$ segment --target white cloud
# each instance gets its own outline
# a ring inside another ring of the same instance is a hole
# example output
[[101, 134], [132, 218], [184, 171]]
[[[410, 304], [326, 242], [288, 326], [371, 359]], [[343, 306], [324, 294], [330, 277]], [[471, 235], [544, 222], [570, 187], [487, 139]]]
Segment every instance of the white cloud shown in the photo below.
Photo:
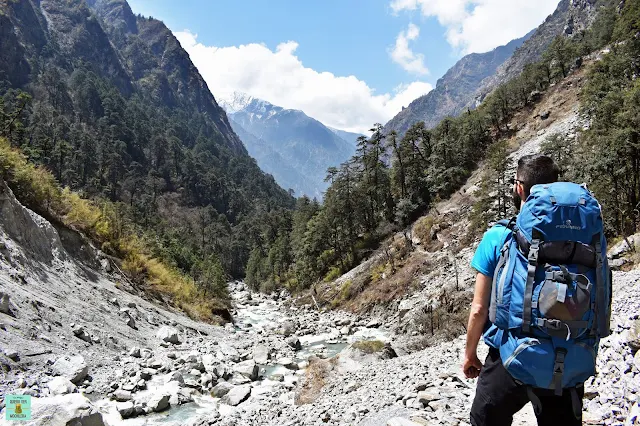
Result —
[[395, 46], [389, 52], [390, 55], [394, 62], [398, 63], [402, 68], [408, 72], [421, 75], [429, 74], [429, 70], [424, 63], [424, 55], [414, 53], [409, 46], [409, 41], [414, 41], [419, 37], [420, 31], [419, 27], [412, 23], [410, 23], [406, 31], [402, 31], [397, 35]]
[[446, 28], [447, 41], [455, 48], [465, 53], [480, 52], [485, 52], [522, 36], [532, 29], [540, 25], [547, 16], [554, 11], [559, 0], [410, 0], [392, 0], [391, 7], [395, 13], [405, 10], [415, 10], [419, 9], [424, 16], [437, 18], [440, 24]]
[[295, 53], [299, 43], [289, 41], [279, 44], [274, 52], [263, 44], [254, 43], [245, 45], [226, 47], [207, 46], [197, 41], [197, 35], [187, 31], [174, 33], [207, 83], [214, 96], [225, 98], [235, 91], [241, 91], [286, 108], [298, 109], [332, 127], [350, 131], [365, 132], [376, 122], [384, 124], [412, 100], [430, 91], [433, 87], [428, 83], [419, 81], [397, 87], [393, 93], [378, 94], [363, 81], [353, 76], [337, 76], [329, 72], [320, 72], [304, 66]]

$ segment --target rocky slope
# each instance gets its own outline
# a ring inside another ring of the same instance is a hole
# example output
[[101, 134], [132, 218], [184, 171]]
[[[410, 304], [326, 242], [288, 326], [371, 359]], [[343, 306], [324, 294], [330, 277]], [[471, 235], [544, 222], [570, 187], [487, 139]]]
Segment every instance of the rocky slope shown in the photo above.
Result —
[[488, 53], [467, 55], [458, 62], [438, 81], [435, 90], [415, 100], [385, 125], [385, 131], [395, 130], [401, 135], [415, 122], [424, 121], [428, 128], [435, 127], [444, 117], [457, 115], [468, 108], [474, 108], [497, 86], [514, 78], [522, 71], [525, 65], [539, 60], [544, 52], [556, 36], [563, 34], [569, 36], [585, 29], [593, 20], [601, 2], [596, 0], [562, 0], [554, 13], [547, 18], [539, 27], [520, 39], [515, 40]]
[[346, 142], [337, 131], [330, 129], [318, 121], [308, 116], [302, 111], [282, 108], [263, 100], [257, 99], [241, 93], [235, 93], [229, 99], [221, 100], [221, 104], [228, 114], [233, 128], [240, 135], [251, 155], [255, 158], [262, 169], [271, 174], [282, 187], [293, 189], [298, 196], [304, 195], [321, 199], [323, 192], [328, 186], [324, 179], [328, 168], [346, 162], [355, 152], [356, 135], [345, 132], [343, 136], [354, 139]]
[[424, 121], [428, 128], [434, 127], [444, 118], [448, 116], [456, 116], [472, 103], [476, 92], [485, 78], [494, 74], [500, 65], [504, 63], [533, 33], [529, 33], [522, 38], [512, 41], [506, 45], [498, 47], [490, 52], [480, 54], [476, 53], [467, 55], [460, 60], [437, 81], [436, 86], [431, 92], [414, 100], [384, 126], [385, 133], [395, 130], [400, 135], [404, 134], [415, 122]]

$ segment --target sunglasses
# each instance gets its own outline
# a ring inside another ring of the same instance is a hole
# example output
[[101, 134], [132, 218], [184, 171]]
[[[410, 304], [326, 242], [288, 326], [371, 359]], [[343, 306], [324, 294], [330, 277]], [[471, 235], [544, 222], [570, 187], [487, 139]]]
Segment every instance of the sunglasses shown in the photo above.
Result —
[[509, 183], [513, 185], [513, 184], [518, 183], [523, 184], [524, 186], [525, 182], [518, 179], [512, 178], [510, 180], [509, 178]]

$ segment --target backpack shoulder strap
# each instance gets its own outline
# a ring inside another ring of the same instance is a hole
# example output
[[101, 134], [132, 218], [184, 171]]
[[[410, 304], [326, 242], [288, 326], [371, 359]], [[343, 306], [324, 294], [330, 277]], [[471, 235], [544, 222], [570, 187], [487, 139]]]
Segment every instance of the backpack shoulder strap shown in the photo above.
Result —
[[515, 229], [516, 221], [516, 217], [511, 217], [513, 218], [499, 220], [496, 224], [504, 227], [509, 229], [513, 231]]

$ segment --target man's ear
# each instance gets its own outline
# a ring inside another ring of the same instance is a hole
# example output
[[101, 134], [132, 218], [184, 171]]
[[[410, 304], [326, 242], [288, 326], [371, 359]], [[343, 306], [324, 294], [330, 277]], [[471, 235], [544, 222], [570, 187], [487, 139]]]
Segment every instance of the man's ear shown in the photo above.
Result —
[[527, 197], [525, 193], [524, 187], [522, 184], [518, 184], [517, 186], [517, 190], [518, 194], [523, 202], [525, 202]]

